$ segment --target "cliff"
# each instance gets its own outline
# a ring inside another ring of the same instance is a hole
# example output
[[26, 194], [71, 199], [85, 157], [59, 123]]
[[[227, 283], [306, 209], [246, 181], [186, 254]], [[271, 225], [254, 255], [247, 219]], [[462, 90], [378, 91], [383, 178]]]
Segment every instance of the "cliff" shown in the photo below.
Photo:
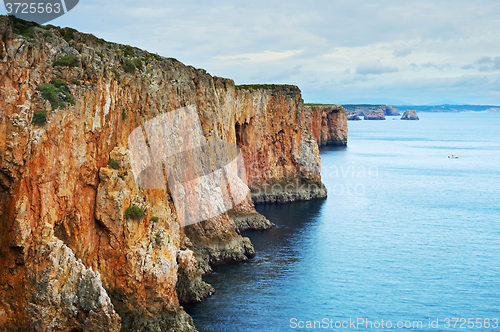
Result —
[[[0, 16], [0, 92], [0, 226], [2, 230], [0, 237], [0, 330], [75, 331], [155, 331], [159, 330], [196, 331], [192, 320], [182, 309], [180, 302], [199, 301], [215, 291], [200, 279], [202, 274], [210, 273], [212, 265], [245, 261], [255, 255], [250, 239], [239, 236], [240, 230], [269, 228], [273, 224], [254, 210], [253, 202], [283, 202], [325, 197], [326, 191], [319, 174], [320, 162], [318, 147], [307, 125], [308, 117], [298, 88], [293, 86], [235, 86], [233, 80], [210, 76], [204, 70], [186, 66], [173, 58], [165, 58], [125, 45], [115, 44], [68, 28], [44, 27]], [[153, 118], [188, 105], [196, 106], [205, 138], [209, 141], [231, 142], [239, 145], [244, 158], [248, 185], [252, 191], [245, 201], [231, 211], [187, 227], [180, 226], [169, 190], [144, 189], [138, 186], [132, 173], [128, 138], [132, 131]], [[142, 213], [126, 216], [132, 206]]]
[[306, 105], [305, 108], [307, 126], [319, 146], [332, 145], [343, 146], [347, 145], [347, 135], [348, 131], [347, 124], [347, 116], [344, 108], [339, 105]]

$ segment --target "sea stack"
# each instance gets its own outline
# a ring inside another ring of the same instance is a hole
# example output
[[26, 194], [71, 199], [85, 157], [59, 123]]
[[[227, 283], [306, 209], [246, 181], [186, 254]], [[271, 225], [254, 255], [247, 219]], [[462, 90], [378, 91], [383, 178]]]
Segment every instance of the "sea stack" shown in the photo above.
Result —
[[401, 118], [401, 120], [419, 120], [419, 118], [417, 114], [416, 110], [407, 110], [403, 115]]
[[365, 120], [383, 120], [387, 119], [385, 117], [384, 111], [380, 110], [378, 111], [370, 111], [365, 114], [364, 119]]
[[352, 112], [347, 115], [347, 120], [350, 121], [356, 121], [361, 120], [361, 119], [357, 113], [356, 112]]

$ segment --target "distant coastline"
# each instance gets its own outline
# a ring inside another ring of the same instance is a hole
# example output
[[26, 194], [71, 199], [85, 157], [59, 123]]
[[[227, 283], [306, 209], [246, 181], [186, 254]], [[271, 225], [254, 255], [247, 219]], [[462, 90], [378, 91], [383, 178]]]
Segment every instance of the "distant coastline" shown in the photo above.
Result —
[[[440, 105], [393, 105], [399, 112], [403, 113], [408, 110], [415, 110], [418, 112], [456, 112], [454, 113], [463, 112], [500, 112], [500, 106], [490, 105], [461, 105], [444, 104]], [[343, 105], [347, 112], [356, 111], [360, 109], [371, 109], [388, 107], [390, 105], [378, 104], [347, 104]]]

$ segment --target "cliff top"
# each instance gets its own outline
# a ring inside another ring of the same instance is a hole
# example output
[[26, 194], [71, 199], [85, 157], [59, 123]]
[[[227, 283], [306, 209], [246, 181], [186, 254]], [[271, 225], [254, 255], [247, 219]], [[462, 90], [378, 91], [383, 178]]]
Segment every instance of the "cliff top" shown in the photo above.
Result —
[[[64, 55], [71, 56], [71, 51], [68, 47], [80, 50], [84, 46], [91, 48], [104, 64], [109, 65], [120, 63], [123, 70], [128, 73], [141, 72], [150, 63], [155, 61], [159, 63], [161, 68], [165, 69], [166, 66], [181, 67], [189, 68], [200, 75], [210, 75], [206, 70], [189, 65], [186, 65], [174, 58], [161, 56], [129, 45], [111, 42], [105, 40], [97, 37], [92, 34], [80, 32], [75, 29], [67, 27], [62, 28], [58, 26], [50, 25], [41, 25], [35, 22], [30, 22], [11, 16], [0, 15], [0, 33], [4, 38], [11, 39], [18, 35], [22, 36], [26, 42], [33, 44], [47, 43], [61, 45], [58, 47], [59, 55]], [[78, 66], [77, 60], [72, 63], [67, 59], [69, 63], [62, 63], [59, 65], [70, 67], [74, 67]], [[216, 77], [224, 81], [230, 81], [234, 84], [233, 80], [226, 78]], [[63, 39], [68, 45], [64, 46], [62, 41]]]
[[321, 106], [328, 107], [338, 107], [343, 105], [337, 104], [330, 104], [314, 103], [305, 103], [304, 106], [309, 106], [313, 107], [314, 106], [318, 106], [323, 107]]

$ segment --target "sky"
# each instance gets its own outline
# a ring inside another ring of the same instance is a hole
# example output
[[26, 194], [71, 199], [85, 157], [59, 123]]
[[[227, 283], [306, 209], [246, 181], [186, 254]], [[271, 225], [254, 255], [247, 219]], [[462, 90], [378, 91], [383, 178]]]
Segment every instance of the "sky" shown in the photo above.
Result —
[[[227, 1], [223, 0], [183, 1], [156, 0], [144, 1], [112, 0], [80, 0], [79, 4], [65, 15], [50, 22], [55, 25], [72, 27], [83, 32], [91, 33], [106, 40], [135, 46], [166, 57], [173, 57], [186, 64], [205, 69], [212, 75], [230, 78], [237, 84], [271, 83], [296, 85], [300, 87], [304, 101], [311, 103], [379, 103], [395, 105], [411, 104], [420, 105], [447, 103], [500, 105], [500, 2], [496, 0], [439, 0], [377, 0], [364, 1], [358, 0], [277, 0]], [[6, 14], [3, 6], [0, 14]]]

